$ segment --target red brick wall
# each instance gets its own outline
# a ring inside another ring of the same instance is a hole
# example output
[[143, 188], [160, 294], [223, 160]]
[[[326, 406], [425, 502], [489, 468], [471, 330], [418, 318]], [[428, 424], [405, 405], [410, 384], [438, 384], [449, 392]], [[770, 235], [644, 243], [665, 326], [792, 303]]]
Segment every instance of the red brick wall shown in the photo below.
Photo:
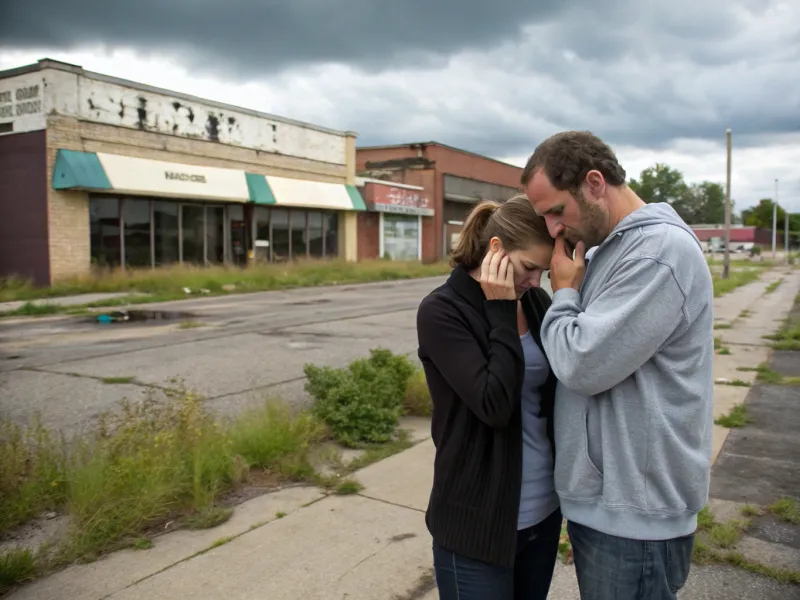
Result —
[[0, 276], [16, 275], [31, 279], [38, 285], [50, 285], [47, 194], [48, 190], [46, 140], [45, 130], [8, 135], [0, 137], [0, 216]]
[[[434, 169], [410, 169], [395, 171], [389, 178], [396, 182], [422, 186], [432, 200], [435, 214], [433, 218], [423, 218], [423, 262], [430, 262], [443, 258], [443, 175], [448, 174], [515, 188], [520, 188], [519, 180], [523, 169], [502, 162], [439, 145], [427, 145], [422, 153], [423, 157], [435, 162]], [[358, 172], [364, 171], [368, 162], [377, 162], [397, 159], [418, 157], [419, 149], [408, 146], [389, 148], [357, 149], [356, 163]]]
[[357, 230], [358, 244], [358, 260], [366, 260], [379, 258], [379, 220], [380, 214], [376, 212], [362, 212], [358, 214]]

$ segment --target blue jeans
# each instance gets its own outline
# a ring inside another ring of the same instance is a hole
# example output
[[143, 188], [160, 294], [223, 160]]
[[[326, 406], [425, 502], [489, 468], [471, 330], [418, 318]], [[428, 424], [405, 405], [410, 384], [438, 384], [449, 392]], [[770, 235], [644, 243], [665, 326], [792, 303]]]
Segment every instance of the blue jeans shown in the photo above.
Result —
[[561, 510], [557, 510], [538, 525], [518, 532], [516, 561], [514, 568], [501, 567], [469, 558], [449, 551], [436, 545], [433, 549], [435, 574], [440, 600], [545, 600], [548, 595], [557, 556], [562, 520]]
[[676, 600], [678, 591], [685, 585], [689, 573], [694, 545], [694, 535], [663, 541], [642, 541], [611, 536], [573, 522], [568, 522], [568, 531], [573, 550], [574, 561], [582, 600]]

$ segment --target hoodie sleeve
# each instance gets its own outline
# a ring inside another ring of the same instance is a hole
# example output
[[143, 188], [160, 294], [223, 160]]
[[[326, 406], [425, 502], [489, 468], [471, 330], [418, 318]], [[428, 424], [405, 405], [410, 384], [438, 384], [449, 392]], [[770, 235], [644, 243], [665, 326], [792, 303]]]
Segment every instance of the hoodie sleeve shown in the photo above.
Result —
[[554, 372], [560, 382], [574, 392], [585, 395], [595, 395], [607, 391], [630, 376], [655, 354], [662, 345], [683, 322], [684, 296], [670, 267], [652, 258], [637, 258], [623, 262], [610, 277], [602, 293], [583, 311], [580, 304], [580, 293], [573, 289], [561, 289], [554, 294], [552, 306], [544, 318], [542, 326], [542, 341]]

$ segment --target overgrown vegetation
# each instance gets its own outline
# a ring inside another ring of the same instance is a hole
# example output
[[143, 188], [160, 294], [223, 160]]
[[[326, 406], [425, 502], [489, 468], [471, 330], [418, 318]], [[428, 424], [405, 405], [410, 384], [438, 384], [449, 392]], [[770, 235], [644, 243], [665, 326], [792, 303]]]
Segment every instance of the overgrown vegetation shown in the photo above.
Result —
[[736, 545], [750, 524], [748, 520], [732, 520], [721, 524], [715, 520], [707, 506], [698, 514], [698, 525], [693, 554], [693, 561], [699, 564], [709, 564], [713, 563], [726, 564], [758, 574], [763, 575], [784, 583], [800, 584], [800, 571], [776, 568], [748, 559], [741, 553], [735, 550]]
[[731, 269], [728, 280], [717, 276], [713, 276], [714, 297], [720, 297], [740, 287], [750, 283], [758, 279], [762, 275], [762, 270], [757, 268], [749, 268], [737, 270]]
[[715, 424], [728, 428], [740, 428], [753, 421], [748, 414], [747, 407], [743, 404], [736, 404], [727, 415], [723, 415], [714, 420]]
[[769, 284], [765, 291], [765, 294], [770, 294], [774, 293], [783, 282], [785, 280], [781, 279], [780, 279], [770, 284]]
[[780, 499], [768, 507], [769, 512], [785, 522], [800, 526], [800, 507], [798, 507], [798, 502], [793, 498], [788, 497]]
[[345, 446], [356, 447], [365, 443], [384, 443], [391, 440], [397, 428], [399, 418], [403, 413], [403, 403], [408, 383], [415, 369], [407, 357], [403, 355], [394, 355], [388, 350], [380, 348], [371, 351], [370, 357], [354, 361], [346, 368], [319, 367], [312, 364], [305, 365], [304, 370], [307, 380], [305, 388], [314, 400], [312, 411], [318, 418], [329, 426], [335, 439]]
[[770, 384], [779, 385], [800, 385], [800, 377], [793, 377], [785, 376], [772, 369], [767, 363], [763, 363], [757, 367], [738, 367], [736, 370], [746, 372], [753, 372], [757, 373], [756, 377], [757, 381]]
[[[103, 302], [104, 306], [122, 303], [135, 303], [181, 299], [187, 296], [185, 287], [197, 294], [204, 289], [210, 294], [263, 291], [335, 284], [398, 280], [448, 274], [451, 267], [445, 262], [426, 264], [417, 261], [396, 261], [376, 260], [354, 263], [342, 260], [295, 261], [289, 264], [271, 264], [255, 265], [244, 269], [236, 267], [199, 267], [180, 265], [155, 269], [133, 269], [97, 272], [92, 275], [61, 281], [48, 288], [37, 288], [30, 281], [17, 277], [0, 278], [0, 302], [14, 301], [92, 293], [128, 293], [148, 294], [141, 297], [134, 296], [113, 302]], [[32, 306], [25, 310], [58, 312], [62, 307], [41, 308]]]
[[794, 298], [794, 306], [793, 313], [785, 321], [780, 329], [773, 334], [764, 336], [767, 339], [772, 340], [772, 348], [777, 350], [790, 351], [800, 351], [800, 314], [798, 314], [798, 307], [800, 307], [800, 293]]
[[12, 549], [0, 554], [0, 595], [13, 586], [24, 582], [34, 578], [38, 570], [36, 558], [33, 552], [28, 549]]
[[[429, 414], [430, 400], [424, 380], [407, 357], [376, 348], [368, 358], [356, 360], [346, 369], [318, 368], [308, 364], [309, 388], [317, 399], [311, 411], [295, 411], [275, 398], [232, 419], [218, 420], [208, 410], [202, 397], [173, 382], [167, 390], [151, 392], [140, 402], [121, 401], [118, 409], [100, 416], [96, 429], [87, 437], [68, 440], [56, 438], [36, 420], [26, 427], [0, 422], [0, 534], [51, 510], [68, 515], [68, 532], [46, 559], [18, 551], [1, 554], [2, 581], [20, 582], [42, 567], [48, 568], [77, 560], [90, 560], [121, 547], [148, 548], [150, 534], [170, 522], [179, 527], [197, 529], [214, 527], [230, 518], [233, 510], [225, 504], [226, 494], [255, 476], [276, 483], [289, 480], [315, 483], [337, 494], [356, 494], [363, 488], [353, 475], [356, 470], [412, 446], [409, 433], [397, 430], [401, 414]], [[345, 465], [338, 450], [328, 458], [336, 465], [332, 475], [323, 476], [314, 468], [315, 451], [328, 445], [330, 437], [361, 449], [360, 455]], [[32, 559], [34, 571], [23, 567]]]

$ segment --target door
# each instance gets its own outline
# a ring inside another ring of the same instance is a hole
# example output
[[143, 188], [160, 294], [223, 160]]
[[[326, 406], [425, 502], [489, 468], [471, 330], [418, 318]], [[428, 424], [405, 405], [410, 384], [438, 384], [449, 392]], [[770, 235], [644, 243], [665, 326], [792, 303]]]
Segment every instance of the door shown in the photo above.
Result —
[[224, 263], [225, 257], [225, 208], [222, 206], [206, 206], [206, 262], [209, 264], [220, 264]]
[[181, 206], [181, 236], [182, 262], [190, 264], [201, 265], [205, 265], [205, 225], [204, 206], [200, 205], [191, 205], [185, 204]]

